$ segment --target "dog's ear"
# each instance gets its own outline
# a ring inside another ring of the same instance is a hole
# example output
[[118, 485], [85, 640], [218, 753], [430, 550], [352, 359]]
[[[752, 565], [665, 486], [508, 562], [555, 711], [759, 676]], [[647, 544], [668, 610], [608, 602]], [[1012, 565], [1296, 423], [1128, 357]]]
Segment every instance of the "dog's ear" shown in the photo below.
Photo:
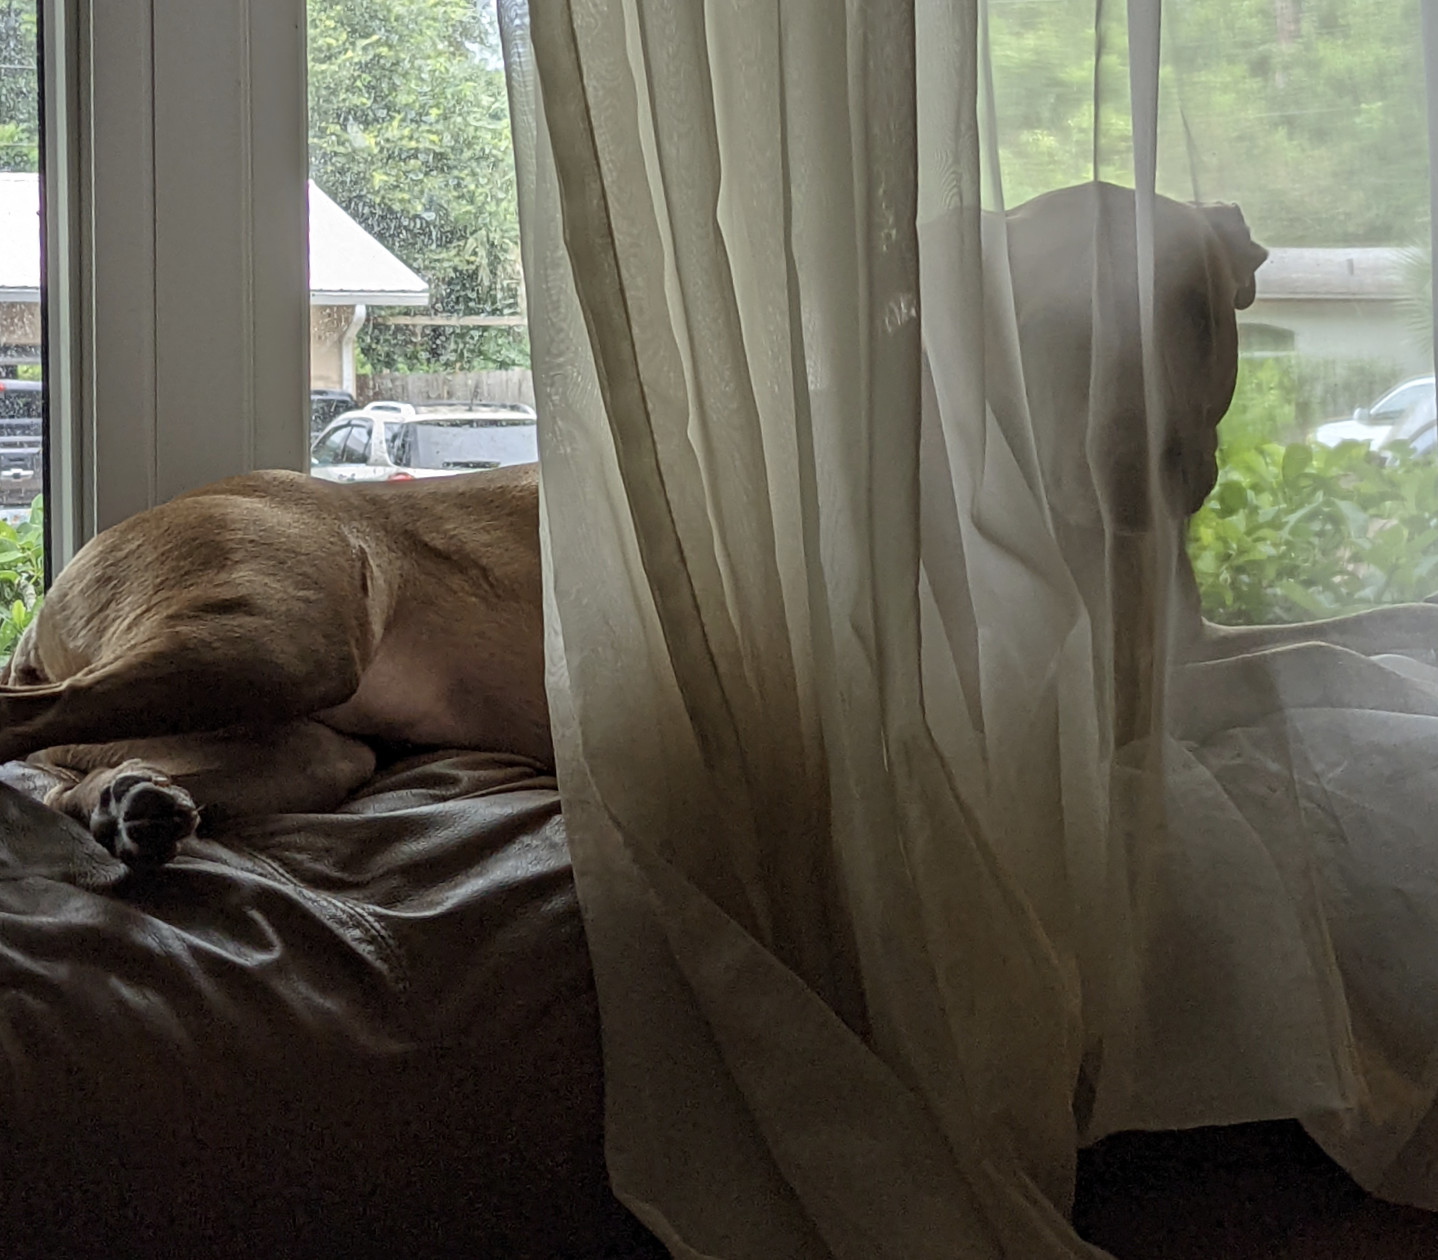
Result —
[[1198, 209], [1204, 214], [1210, 227], [1224, 249], [1237, 285], [1234, 308], [1241, 311], [1251, 305], [1256, 295], [1255, 273], [1268, 257], [1268, 251], [1253, 240], [1239, 207], [1232, 204], [1217, 203], [1200, 205]]

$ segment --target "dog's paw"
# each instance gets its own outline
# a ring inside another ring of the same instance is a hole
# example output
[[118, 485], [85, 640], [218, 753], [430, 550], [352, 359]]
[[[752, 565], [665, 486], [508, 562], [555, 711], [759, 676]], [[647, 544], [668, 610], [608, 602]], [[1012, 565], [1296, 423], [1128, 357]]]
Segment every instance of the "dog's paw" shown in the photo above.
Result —
[[190, 795], [158, 770], [137, 763], [117, 768], [109, 782], [104, 785], [91, 816], [91, 833], [98, 842], [133, 869], [149, 869], [165, 864], [175, 856], [181, 843], [195, 834], [200, 815]]

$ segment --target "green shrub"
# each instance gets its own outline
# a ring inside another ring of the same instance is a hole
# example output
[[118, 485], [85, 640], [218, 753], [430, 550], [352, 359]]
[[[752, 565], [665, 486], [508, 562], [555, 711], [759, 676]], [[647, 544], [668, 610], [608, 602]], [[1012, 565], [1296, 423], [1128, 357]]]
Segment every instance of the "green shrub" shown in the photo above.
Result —
[[1226, 624], [1260, 624], [1328, 617], [1383, 604], [1421, 600], [1438, 591], [1438, 467], [1431, 461], [1396, 448], [1390, 461], [1380, 462], [1363, 443], [1349, 442], [1332, 449], [1299, 443], [1242, 440], [1225, 442], [1220, 458], [1221, 471], [1214, 492], [1189, 524], [1188, 546], [1206, 617]]
[[0, 522], [0, 659], [8, 659], [22, 633], [40, 607], [44, 591], [44, 531], [42, 498], [37, 497], [31, 505], [26, 520], [17, 525]]
[[1294, 441], [1303, 436], [1296, 415], [1300, 387], [1298, 366], [1291, 356], [1245, 357], [1240, 359], [1234, 396], [1222, 423], [1220, 433], [1223, 444], [1250, 444], [1260, 441]]

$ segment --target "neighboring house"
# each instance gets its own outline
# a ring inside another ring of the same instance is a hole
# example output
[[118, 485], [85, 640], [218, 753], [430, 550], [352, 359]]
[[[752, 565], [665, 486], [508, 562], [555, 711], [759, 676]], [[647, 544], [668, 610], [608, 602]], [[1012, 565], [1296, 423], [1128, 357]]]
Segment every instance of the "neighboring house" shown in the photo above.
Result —
[[354, 339], [366, 317], [366, 306], [427, 306], [430, 297], [426, 283], [364, 229], [311, 181], [309, 187], [310, 290], [311, 296], [311, 388], [342, 389], [352, 395], [356, 393]]
[[[311, 182], [309, 188], [309, 225], [311, 312], [310, 378], [312, 388], [355, 391], [354, 337], [365, 321], [367, 306], [423, 306], [429, 302], [428, 285]], [[0, 173], [0, 365], [40, 361], [40, 253], [37, 176], [27, 173]]]
[[1421, 346], [1409, 323], [1405, 306], [1404, 251], [1394, 248], [1277, 248], [1256, 274], [1257, 300], [1239, 316], [1245, 349], [1257, 353], [1295, 353], [1304, 357], [1333, 360], [1378, 360], [1392, 363], [1402, 376], [1431, 371], [1431, 347]]

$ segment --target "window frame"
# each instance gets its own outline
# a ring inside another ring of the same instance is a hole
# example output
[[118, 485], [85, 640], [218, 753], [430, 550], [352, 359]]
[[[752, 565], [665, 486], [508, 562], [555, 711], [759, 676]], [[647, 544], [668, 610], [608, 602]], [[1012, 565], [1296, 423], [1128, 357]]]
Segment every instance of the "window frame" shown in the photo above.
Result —
[[46, 377], [49, 397], [48, 480], [51, 567], [57, 571], [89, 536], [116, 521], [207, 482], [260, 467], [307, 468], [309, 416], [305, 0], [229, 0], [205, 6], [198, 21], [191, 0], [41, 0]]

